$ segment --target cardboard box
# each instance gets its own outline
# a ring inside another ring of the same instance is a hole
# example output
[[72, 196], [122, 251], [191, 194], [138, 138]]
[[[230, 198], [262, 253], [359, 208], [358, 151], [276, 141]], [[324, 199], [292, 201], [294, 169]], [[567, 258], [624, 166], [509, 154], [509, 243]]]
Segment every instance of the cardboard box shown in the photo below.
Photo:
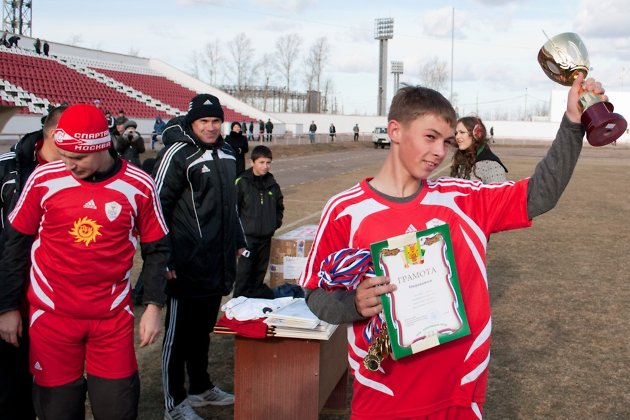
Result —
[[270, 272], [270, 282], [269, 286], [273, 288], [283, 284], [286, 282], [296, 284], [306, 265], [306, 260], [314, 239], [318, 225], [304, 225], [300, 227], [273, 238], [271, 242], [271, 251], [269, 268]]

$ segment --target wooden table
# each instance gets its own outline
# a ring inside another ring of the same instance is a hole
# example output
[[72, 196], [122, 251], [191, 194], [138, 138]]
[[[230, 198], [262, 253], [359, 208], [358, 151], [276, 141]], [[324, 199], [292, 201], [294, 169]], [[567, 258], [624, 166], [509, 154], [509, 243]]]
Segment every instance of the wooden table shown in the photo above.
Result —
[[237, 336], [235, 340], [235, 397], [234, 418], [243, 420], [270, 419], [304, 420], [317, 419], [322, 408], [337, 414], [347, 414], [346, 402], [348, 378], [346, 326], [339, 326], [329, 340], [311, 340], [284, 338], [253, 339]]

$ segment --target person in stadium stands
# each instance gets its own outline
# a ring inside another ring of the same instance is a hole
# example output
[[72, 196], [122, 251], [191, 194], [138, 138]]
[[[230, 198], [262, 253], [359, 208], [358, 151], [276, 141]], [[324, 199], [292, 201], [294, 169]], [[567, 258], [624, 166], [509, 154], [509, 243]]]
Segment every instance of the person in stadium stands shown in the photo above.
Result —
[[151, 138], [151, 149], [153, 150], [155, 149], [155, 145], [158, 141], [158, 136], [160, 136], [161, 138], [162, 133], [166, 126], [166, 124], [162, 119], [160, 116], [156, 116], [153, 128], [153, 130]]
[[[54, 132], [54, 138], [61, 160], [38, 166], [28, 179], [14, 209], [8, 216], [7, 236], [0, 275], [0, 300], [5, 308], [16, 305], [26, 284], [25, 275], [30, 258], [31, 264], [28, 297], [30, 308], [30, 367], [34, 377], [33, 402], [39, 419], [85, 419], [86, 390], [89, 395], [94, 418], [113, 419], [133, 419], [137, 417], [140, 385], [134, 347], [134, 316], [130, 299], [130, 273], [139, 240], [144, 258], [145, 310], [139, 322], [139, 346], [143, 347], [156, 341], [160, 333], [160, 311], [164, 302], [165, 269], [169, 254], [166, 223], [162, 215], [154, 182], [150, 176], [117, 157], [111, 146], [112, 142], [103, 113], [90, 104], [76, 104], [64, 111]], [[21, 318], [16, 316], [12, 325], [1, 324], [0, 337], [10, 344], [17, 344]]]
[[123, 159], [133, 164], [138, 167], [141, 167], [140, 154], [145, 153], [145, 147], [144, 140], [137, 130], [137, 123], [133, 120], [127, 120], [123, 125], [121, 134], [114, 136], [114, 143], [115, 149]]
[[43, 48], [43, 52], [45, 56], [48, 56], [49, 54], [50, 46], [47, 41], [44, 41]]
[[8, 36], [8, 32], [6, 29], [3, 34], [1, 39], [0, 40], [0, 44], [6, 47], [10, 47], [9, 46], [7, 38]]
[[108, 128], [111, 134], [117, 133], [116, 132], [116, 126], [114, 117], [111, 115], [110, 111], [106, 111], [105, 113], [105, 117], [107, 121], [108, 125]]
[[487, 135], [485, 126], [479, 118], [471, 116], [459, 118], [456, 128], [456, 135], [457, 149], [453, 156], [450, 175], [454, 177], [481, 181], [485, 184], [493, 182], [503, 182], [507, 180], [507, 175], [508, 170], [498, 157], [490, 150], [489, 141]]
[[17, 35], [12, 35], [8, 40], [9, 48], [13, 47], [14, 45], [17, 49], [19, 41], [22, 38]]
[[128, 119], [125, 114], [124, 110], [120, 109], [118, 112], [118, 115], [116, 119], [116, 124], [118, 125], [123, 124], [128, 121]]
[[[447, 178], [427, 180], [455, 145], [456, 114], [451, 104], [439, 93], [428, 88], [407, 86], [400, 89], [392, 100], [387, 127], [392, 145], [384, 163], [376, 175], [331, 198], [325, 208], [299, 284], [308, 289], [307, 305], [320, 319], [335, 324], [352, 323], [348, 336], [350, 367], [354, 375], [352, 405], [352, 419], [383, 418], [474, 419], [482, 417], [490, 353], [490, 306], [486, 274], [486, 244], [491, 233], [530, 226], [533, 218], [553, 208], [570, 180], [581, 150], [585, 131], [580, 121], [583, 109], [579, 101], [581, 92], [590, 91], [606, 100], [600, 83], [579, 74], [569, 91], [566, 110], [555, 140], [531, 177], [514, 182], [488, 185], [475, 181]], [[351, 280], [343, 287], [335, 287], [334, 279], [326, 280], [326, 275], [334, 275], [333, 265], [328, 265], [320, 288], [320, 266], [326, 258], [348, 248], [357, 252], [370, 248], [370, 244], [403, 234], [426, 229], [443, 224], [449, 229], [463, 301], [471, 334], [396, 361], [387, 356], [376, 371], [368, 370], [363, 363], [370, 344], [369, 339], [377, 331], [368, 325], [378, 326], [383, 307], [379, 296], [396, 291], [396, 286], [388, 276], [364, 276], [357, 272], [357, 285], [345, 266], [338, 267], [338, 271]]]
[[248, 143], [246, 138], [243, 134], [241, 130], [241, 124], [237, 122], [233, 122], [231, 125], [231, 130], [229, 134], [225, 137], [225, 142], [231, 146], [234, 151], [236, 160], [236, 172], [237, 176], [241, 174], [245, 169], [245, 155], [249, 150]]
[[[208, 353], [211, 333], [215, 325], [223, 296], [229, 294], [233, 286], [236, 268], [236, 259], [246, 248], [245, 238], [236, 212], [236, 165], [232, 148], [224, 142], [221, 132], [224, 113], [218, 98], [209, 94], [198, 94], [190, 100], [188, 114], [171, 119], [163, 133], [164, 148], [159, 152], [153, 175], [156, 181], [161, 202], [170, 231], [173, 252], [168, 265], [166, 328], [162, 355], [165, 419], [201, 419], [192, 407], [233, 404], [235, 396], [222, 390], [212, 382], [208, 373]], [[185, 388], [185, 372], [188, 373], [188, 394]]]
[[[33, 378], [30, 372], [28, 360], [29, 345], [28, 330], [28, 302], [25, 295], [19, 297], [19, 302], [0, 301], [0, 330], [5, 330], [4, 323], [13, 321], [21, 315], [21, 330], [16, 331], [18, 339], [14, 345], [0, 339], [0, 412], [4, 420], [35, 420], [35, 414], [32, 402], [32, 386]], [[52, 108], [44, 121], [43, 129], [25, 135], [15, 146], [12, 151], [0, 156], [0, 182], [2, 186], [0, 198], [2, 202], [2, 227], [8, 224], [7, 216], [12, 211], [19, 196], [23, 189], [27, 179], [38, 165], [60, 159], [54, 142], [53, 133], [65, 107]], [[0, 259], [3, 254], [6, 235], [3, 230], [0, 234]], [[15, 311], [15, 304], [19, 304], [19, 313]]]
[[35, 39], [33, 46], [34, 44], [35, 51], [37, 54], [41, 54], [41, 50], [42, 44], [40, 39], [38, 38]]

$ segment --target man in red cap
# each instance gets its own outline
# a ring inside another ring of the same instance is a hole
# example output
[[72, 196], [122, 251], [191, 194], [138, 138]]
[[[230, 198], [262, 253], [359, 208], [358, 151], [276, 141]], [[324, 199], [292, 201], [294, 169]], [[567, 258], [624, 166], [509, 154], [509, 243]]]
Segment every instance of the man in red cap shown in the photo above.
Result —
[[[153, 180], [140, 169], [118, 158], [113, 150], [106, 120], [101, 111], [92, 105], [79, 104], [69, 107], [60, 118], [54, 137], [61, 160], [39, 166], [28, 179], [14, 210], [8, 216], [7, 238], [3, 265], [0, 269], [0, 304], [18, 300], [25, 285], [24, 272], [30, 263], [30, 283], [28, 292], [31, 342], [30, 365], [34, 378], [33, 396], [36, 414], [43, 419], [84, 419], [86, 389], [89, 394], [94, 418], [115, 419], [136, 419], [140, 385], [134, 349], [134, 317], [131, 300], [130, 272], [139, 240], [145, 261], [143, 269], [145, 310], [139, 324], [140, 347], [156, 342], [160, 331], [160, 310], [165, 301], [164, 274], [169, 253], [167, 231]], [[0, 338], [12, 344], [17, 343], [20, 317], [14, 328], [2, 327]]]

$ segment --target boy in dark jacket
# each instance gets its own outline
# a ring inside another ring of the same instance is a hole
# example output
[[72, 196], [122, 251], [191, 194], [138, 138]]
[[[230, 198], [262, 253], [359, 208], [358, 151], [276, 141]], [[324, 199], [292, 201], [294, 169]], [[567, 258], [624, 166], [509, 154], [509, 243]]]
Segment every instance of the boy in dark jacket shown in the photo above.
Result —
[[264, 288], [263, 284], [270, 258], [271, 237], [282, 224], [284, 208], [282, 192], [274, 177], [269, 171], [272, 160], [272, 152], [267, 146], [259, 145], [254, 148], [251, 154], [252, 167], [243, 172], [236, 182], [239, 214], [247, 240], [249, 256], [243, 255], [239, 258], [233, 296], [259, 296], [260, 290]]

